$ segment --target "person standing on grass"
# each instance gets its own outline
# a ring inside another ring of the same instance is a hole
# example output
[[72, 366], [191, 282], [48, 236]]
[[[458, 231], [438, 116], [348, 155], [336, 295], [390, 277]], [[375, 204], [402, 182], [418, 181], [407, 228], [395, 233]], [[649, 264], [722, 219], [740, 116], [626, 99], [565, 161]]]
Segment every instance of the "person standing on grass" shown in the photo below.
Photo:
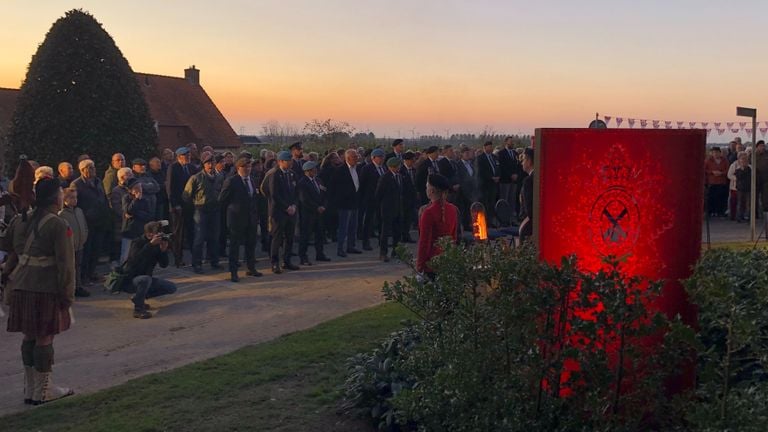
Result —
[[9, 259], [4, 270], [10, 271], [4, 302], [10, 307], [6, 331], [23, 333], [24, 337], [21, 347], [21, 355], [24, 368], [24, 403], [37, 405], [74, 394], [71, 389], [54, 386], [52, 382], [52, 366], [54, 362], [53, 340], [56, 335], [70, 328], [71, 323], [70, 308], [73, 302], [76, 282], [75, 273], [75, 251], [72, 240], [73, 233], [66, 221], [57, 215], [63, 204], [63, 194], [59, 180], [44, 178], [35, 185], [35, 200], [33, 213], [25, 220], [18, 216], [11, 222], [3, 242], [3, 249], [9, 253]]
[[424, 193], [430, 202], [424, 208], [419, 218], [419, 236], [417, 246], [416, 270], [434, 281], [435, 275], [434, 271], [428, 264], [431, 259], [442, 252], [441, 248], [436, 244], [441, 237], [450, 237], [455, 243], [458, 236], [458, 209], [452, 204], [447, 201], [447, 195], [450, 188], [450, 182], [443, 176], [439, 174], [433, 174], [428, 177]]

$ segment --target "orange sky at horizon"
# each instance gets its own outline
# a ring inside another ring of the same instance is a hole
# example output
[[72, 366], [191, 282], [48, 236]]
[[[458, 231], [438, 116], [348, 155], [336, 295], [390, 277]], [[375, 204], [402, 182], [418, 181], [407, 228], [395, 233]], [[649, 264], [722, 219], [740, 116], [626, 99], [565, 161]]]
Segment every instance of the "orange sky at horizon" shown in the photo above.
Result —
[[[373, 130], [379, 136], [402, 136], [472, 132], [480, 132], [486, 125], [501, 133], [532, 133], [535, 127], [582, 127], [596, 114], [678, 121], [737, 121], [735, 105], [756, 106], [761, 113], [760, 101], [768, 94], [768, 85], [760, 77], [766, 63], [757, 57], [761, 12], [768, 12], [768, 4], [743, 1], [736, 10], [752, 10], [738, 17], [731, 16], [734, 10], [687, 0], [670, 5], [663, 1], [633, 2], [614, 1], [556, 2], [535, 5], [516, 1], [425, 1], [414, 4], [403, 0], [358, 2], [339, 0], [323, 2], [222, 0], [213, 7], [204, 1], [114, 2], [42, 0], [34, 3], [13, 1], [5, 6], [0, 34], [4, 48], [0, 63], [0, 87], [19, 87], [31, 57], [53, 22], [67, 10], [78, 6], [91, 12], [110, 33], [135, 71], [183, 77], [183, 69], [194, 63], [201, 72], [201, 83], [236, 131], [258, 134], [266, 120], [277, 120], [301, 127], [307, 120], [331, 118], [350, 122], [359, 131]], [[738, 20], [738, 32], [724, 24]], [[726, 141], [714, 133], [709, 141]]]

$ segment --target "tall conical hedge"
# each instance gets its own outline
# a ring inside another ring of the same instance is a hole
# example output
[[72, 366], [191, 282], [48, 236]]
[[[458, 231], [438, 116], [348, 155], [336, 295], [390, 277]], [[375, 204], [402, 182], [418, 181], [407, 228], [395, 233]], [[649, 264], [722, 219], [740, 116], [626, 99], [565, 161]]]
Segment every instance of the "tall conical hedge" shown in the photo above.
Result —
[[155, 150], [157, 137], [146, 102], [131, 68], [112, 38], [92, 15], [81, 10], [71, 10], [54, 23], [32, 59], [18, 98], [9, 138], [9, 159], [14, 160], [23, 153], [43, 164], [53, 165], [63, 161], [74, 162], [78, 155], [86, 153], [93, 158], [100, 170], [108, 166], [112, 152], [123, 152], [128, 157], [146, 157]]

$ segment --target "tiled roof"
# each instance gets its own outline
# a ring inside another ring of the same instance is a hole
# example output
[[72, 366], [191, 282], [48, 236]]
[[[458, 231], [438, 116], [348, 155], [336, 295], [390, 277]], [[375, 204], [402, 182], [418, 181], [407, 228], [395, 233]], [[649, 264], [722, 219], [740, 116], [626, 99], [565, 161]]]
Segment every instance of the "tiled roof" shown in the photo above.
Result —
[[139, 84], [144, 94], [150, 109], [151, 115], [160, 127], [167, 126], [177, 127], [184, 126], [188, 127], [196, 138], [198, 146], [210, 145], [216, 148], [228, 147], [233, 148], [239, 148], [241, 143], [237, 135], [211, 99], [202, 87], [184, 78], [142, 73], [136, 73]]

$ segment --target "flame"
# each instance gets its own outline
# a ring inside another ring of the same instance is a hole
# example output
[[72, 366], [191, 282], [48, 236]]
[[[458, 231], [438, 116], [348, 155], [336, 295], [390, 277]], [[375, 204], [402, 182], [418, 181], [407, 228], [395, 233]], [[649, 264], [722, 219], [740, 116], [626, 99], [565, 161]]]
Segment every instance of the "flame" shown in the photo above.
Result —
[[487, 231], [487, 227], [485, 213], [483, 210], [473, 211], [473, 225], [472, 223], [473, 231], [473, 235], [476, 240], [487, 240], [488, 236]]

